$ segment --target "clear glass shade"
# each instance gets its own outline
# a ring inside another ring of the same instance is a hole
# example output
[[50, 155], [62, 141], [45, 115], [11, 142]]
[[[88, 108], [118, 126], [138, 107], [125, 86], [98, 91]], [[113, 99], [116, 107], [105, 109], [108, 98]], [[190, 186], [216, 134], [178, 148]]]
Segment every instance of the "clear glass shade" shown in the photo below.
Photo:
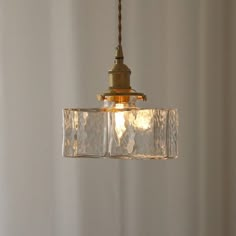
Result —
[[177, 157], [178, 153], [177, 139], [178, 135], [178, 114], [177, 110], [173, 109], [168, 110], [164, 109], [139, 109], [135, 107], [126, 107], [122, 104], [117, 104], [112, 108], [90, 109], [63, 109], [63, 155], [66, 157], [80, 157], [103, 158], [136, 159], [172, 159]]

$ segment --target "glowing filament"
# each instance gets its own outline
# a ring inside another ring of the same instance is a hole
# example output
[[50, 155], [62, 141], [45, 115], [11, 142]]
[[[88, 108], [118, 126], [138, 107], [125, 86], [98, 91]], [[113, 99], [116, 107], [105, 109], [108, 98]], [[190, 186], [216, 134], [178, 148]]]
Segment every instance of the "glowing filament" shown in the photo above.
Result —
[[[115, 112], [115, 130], [120, 144], [120, 142], [121, 138], [126, 130], [125, 123], [125, 116], [124, 111], [120, 112]], [[115, 108], [120, 109], [124, 108], [124, 104], [116, 104]]]

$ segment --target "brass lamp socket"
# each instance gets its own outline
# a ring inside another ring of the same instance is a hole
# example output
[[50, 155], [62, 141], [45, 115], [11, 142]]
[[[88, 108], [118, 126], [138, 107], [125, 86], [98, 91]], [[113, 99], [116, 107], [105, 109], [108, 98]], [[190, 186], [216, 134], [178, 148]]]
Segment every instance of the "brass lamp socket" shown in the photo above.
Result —
[[116, 49], [116, 53], [115, 62], [112, 68], [108, 73], [109, 83], [109, 87], [108, 91], [107, 91], [102, 94], [97, 96], [98, 100], [102, 101], [106, 100], [114, 102], [119, 103], [129, 102], [131, 96], [135, 96], [137, 100], [141, 100], [146, 101], [146, 97], [147, 96], [142, 93], [138, 93], [130, 87], [130, 79], [131, 71], [128, 67], [128, 66], [123, 63], [123, 59], [124, 60], [122, 47], [120, 44]]

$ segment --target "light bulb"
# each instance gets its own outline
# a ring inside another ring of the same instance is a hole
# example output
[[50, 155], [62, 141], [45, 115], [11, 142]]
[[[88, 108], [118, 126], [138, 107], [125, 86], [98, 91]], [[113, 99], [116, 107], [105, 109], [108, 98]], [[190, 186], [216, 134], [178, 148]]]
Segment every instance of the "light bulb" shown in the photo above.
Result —
[[[133, 123], [134, 127], [138, 128], [136, 129], [147, 130], [151, 128], [151, 120], [153, 116], [152, 111], [148, 110], [140, 110], [135, 118], [131, 113], [128, 117], [125, 117], [125, 113], [124, 111], [118, 112], [120, 111], [115, 112], [115, 128], [116, 134], [120, 143], [122, 137], [126, 130], [125, 124], [126, 118], [128, 119], [129, 123]], [[126, 107], [125, 104], [123, 104], [119, 103], [115, 105], [116, 110], [117, 109], [122, 109]]]
[[[125, 116], [124, 111], [120, 112], [115, 112], [115, 130], [120, 144], [120, 141], [123, 135], [126, 130], [125, 123]], [[124, 108], [124, 104], [121, 104], [119, 103], [115, 105], [115, 108], [119, 109], [123, 109]]]

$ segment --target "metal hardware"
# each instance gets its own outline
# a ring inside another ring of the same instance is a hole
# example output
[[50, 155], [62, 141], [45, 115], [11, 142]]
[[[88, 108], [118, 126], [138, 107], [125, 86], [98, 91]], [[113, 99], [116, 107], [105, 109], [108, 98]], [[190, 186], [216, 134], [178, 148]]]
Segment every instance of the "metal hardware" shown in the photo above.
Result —
[[109, 87], [108, 91], [104, 92], [104, 93], [97, 96], [98, 100], [102, 101], [105, 100], [113, 101], [118, 103], [119, 102], [129, 102], [131, 96], [135, 96], [137, 98], [135, 99], [146, 101], [146, 97], [147, 96], [142, 93], [137, 92], [131, 88], [130, 83], [130, 79], [131, 71], [128, 67], [128, 66], [124, 64], [124, 58], [122, 46], [122, 15], [121, 13], [122, 9], [121, 0], [118, 0], [118, 45], [116, 48], [115, 62], [111, 70], [110, 69], [108, 73], [109, 83]]

